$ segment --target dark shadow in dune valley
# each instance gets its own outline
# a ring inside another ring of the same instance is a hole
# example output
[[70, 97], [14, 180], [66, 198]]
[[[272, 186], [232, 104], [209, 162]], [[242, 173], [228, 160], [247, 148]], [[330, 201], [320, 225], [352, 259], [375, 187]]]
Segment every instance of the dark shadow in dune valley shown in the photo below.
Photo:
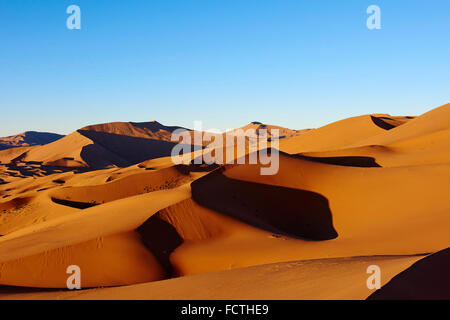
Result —
[[332, 224], [332, 216], [327, 198], [317, 193], [303, 190], [268, 185], [231, 179], [224, 175], [219, 170], [191, 183], [193, 199], [199, 204], [271, 232], [312, 240], [328, 240], [336, 238], [338, 235]]

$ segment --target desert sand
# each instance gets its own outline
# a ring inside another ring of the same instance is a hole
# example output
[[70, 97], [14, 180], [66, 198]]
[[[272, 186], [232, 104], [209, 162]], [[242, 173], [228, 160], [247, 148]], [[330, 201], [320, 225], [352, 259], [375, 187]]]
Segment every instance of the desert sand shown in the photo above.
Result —
[[58, 134], [42, 132], [28, 131], [20, 134], [2, 138], [0, 138], [0, 150], [12, 148], [32, 146], [40, 145], [44, 145], [53, 142], [62, 138], [63, 136]]
[[[279, 171], [274, 175], [260, 175], [261, 164], [174, 164], [169, 155], [175, 143], [169, 140], [171, 133], [180, 127], [167, 127], [156, 122], [134, 123], [116, 123], [88, 126], [48, 144], [15, 147], [0, 151], [0, 299], [361, 299], [372, 298], [401, 299], [412, 282], [418, 288], [410, 298], [450, 298], [448, 286], [434, 291], [428, 287], [424, 297], [420, 281], [448, 266], [450, 203], [448, 199], [450, 168], [450, 103], [417, 117], [375, 114], [345, 119], [317, 129], [295, 130], [254, 122], [242, 128], [269, 129], [268, 141], [279, 141]], [[67, 291], [66, 286], [66, 267], [77, 264], [82, 270], [82, 291]], [[376, 292], [366, 287], [367, 269], [371, 264], [381, 267], [382, 288]], [[197, 158], [201, 150], [189, 155], [191, 159]], [[279, 129], [279, 135], [271, 135], [271, 129]]]

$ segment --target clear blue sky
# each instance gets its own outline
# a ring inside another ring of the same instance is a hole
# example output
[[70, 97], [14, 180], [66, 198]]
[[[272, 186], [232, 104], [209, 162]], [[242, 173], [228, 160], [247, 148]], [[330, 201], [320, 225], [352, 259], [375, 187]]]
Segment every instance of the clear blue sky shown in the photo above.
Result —
[[[192, 127], [194, 120], [202, 120], [206, 128], [224, 129], [241, 126], [254, 120], [298, 129], [318, 126], [350, 116], [371, 113], [389, 113], [395, 115], [417, 115], [450, 101], [450, 0], [444, 0], [341, 0], [119, 0], [0, 0], [0, 99], [1, 117], [0, 136], [32, 130], [68, 133], [88, 124], [116, 121], [142, 121], [157, 120], [165, 124]], [[373, 3], [381, 7], [383, 29], [371, 31], [366, 28], [366, 8]], [[66, 8], [72, 4], [80, 5], [82, 14], [82, 30], [66, 29]]]

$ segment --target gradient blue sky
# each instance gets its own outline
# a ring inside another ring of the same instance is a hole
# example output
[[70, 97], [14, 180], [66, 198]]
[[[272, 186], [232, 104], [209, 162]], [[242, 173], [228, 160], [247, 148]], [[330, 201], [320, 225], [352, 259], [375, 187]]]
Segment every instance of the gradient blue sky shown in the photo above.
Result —
[[[417, 115], [450, 101], [450, 0], [372, 0], [368, 1], [356, 0], [149, 0], [0, 0], [0, 100], [1, 116], [0, 137], [28, 130], [48, 131], [66, 134], [88, 124], [116, 121], [142, 121], [157, 120], [165, 124], [192, 127], [194, 120], [202, 120], [206, 128], [224, 129], [241, 126], [252, 121], [260, 121], [297, 129], [320, 126], [329, 122], [356, 115], [371, 113], [389, 113], [395, 115]], [[366, 28], [366, 8], [372, 4], [380, 5], [382, 12], [382, 30], [371, 31]], [[66, 29], [66, 8], [72, 4], [80, 5], [82, 12], [82, 30]]]

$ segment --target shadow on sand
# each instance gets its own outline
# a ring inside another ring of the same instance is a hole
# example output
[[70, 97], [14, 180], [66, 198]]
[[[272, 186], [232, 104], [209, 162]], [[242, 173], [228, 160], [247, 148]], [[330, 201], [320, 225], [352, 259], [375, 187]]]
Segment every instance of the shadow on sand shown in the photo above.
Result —
[[316, 157], [308, 156], [301, 154], [291, 155], [290, 156], [300, 159], [313, 162], [342, 166], [353, 167], [362, 167], [366, 168], [377, 167], [381, 167], [376, 161], [373, 157], [359, 156], [350, 156], [328, 157]]
[[222, 213], [268, 231], [311, 240], [329, 240], [339, 236], [333, 226], [331, 213], [328, 201], [325, 197], [317, 193], [296, 189], [268, 185], [231, 179], [222, 174], [220, 169], [191, 183], [193, 199], [200, 205]]
[[151, 217], [142, 225], [137, 230], [140, 235], [141, 235], [143, 242], [146, 246], [155, 256], [165, 270], [167, 277], [172, 277], [174, 271], [169, 259], [172, 252], [183, 243], [183, 240], [175, 228], [171, 224], [160, 218], [160, 212]]
[[[169, 156], [171, 155], [172, 150], [177, 143], [167, 141], [133, 137], [129, 136], [88, 130], [78, 130], [79, 133], [92, 140], [103, 148], [117, 156], [115, 159], [107, 159], [113, 162], [113, 164], [119, 167], [134, 165], [147, 160]], [[96, 150], [94, 145], [84, 146], [81, 155], [82, 159], [91, 167], [96, 168], [105, 166], [97, 159], [102, 159]], [[186, 146], [189, 148], [192, 146]]]
[[368, 300], [450, 300], [450, 248], [446, 249], [426, 257], [416, 262], [410, 267], [396, 276], [387, 284], [369, 296]]

